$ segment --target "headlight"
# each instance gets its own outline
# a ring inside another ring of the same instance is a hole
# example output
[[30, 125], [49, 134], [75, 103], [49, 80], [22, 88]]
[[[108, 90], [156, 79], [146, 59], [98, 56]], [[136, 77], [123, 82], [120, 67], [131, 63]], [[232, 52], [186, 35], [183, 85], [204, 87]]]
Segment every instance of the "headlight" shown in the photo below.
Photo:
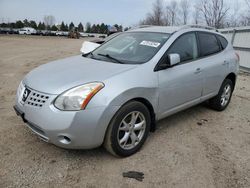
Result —
[[63, 93], [57, 97], [54, 103], [54, 106], [59, 109], [65, 111], [76, 111], [80, 110], [85, 109], [87, 105], [93, 96], [104, 87], [104, 84], [99, 82], [93, 82], [95, 83], [91, 83], [76, 87], [69, 90]]

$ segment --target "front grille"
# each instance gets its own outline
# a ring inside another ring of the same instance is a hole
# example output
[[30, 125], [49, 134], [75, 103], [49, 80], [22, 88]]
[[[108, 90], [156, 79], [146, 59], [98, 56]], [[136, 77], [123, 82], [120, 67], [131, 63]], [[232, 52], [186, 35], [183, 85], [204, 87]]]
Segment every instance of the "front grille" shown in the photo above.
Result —
[[37, 91], [31, 90], [31, 92], [26, 102], [26, 104], [37, 107], [42, 107], [46, 102], [49, 98], [49, 96], [43, 93]]

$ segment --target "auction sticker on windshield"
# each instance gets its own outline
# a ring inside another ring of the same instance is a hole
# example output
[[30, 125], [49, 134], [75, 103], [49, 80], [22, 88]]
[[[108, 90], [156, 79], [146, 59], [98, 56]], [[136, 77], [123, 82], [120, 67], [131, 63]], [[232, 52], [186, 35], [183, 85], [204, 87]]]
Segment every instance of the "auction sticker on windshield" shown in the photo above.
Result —
[[156, 48], [160, 46], [160, 43], [156, 42], [148, 41], [143, 41], [139, 44], [142, 45]]

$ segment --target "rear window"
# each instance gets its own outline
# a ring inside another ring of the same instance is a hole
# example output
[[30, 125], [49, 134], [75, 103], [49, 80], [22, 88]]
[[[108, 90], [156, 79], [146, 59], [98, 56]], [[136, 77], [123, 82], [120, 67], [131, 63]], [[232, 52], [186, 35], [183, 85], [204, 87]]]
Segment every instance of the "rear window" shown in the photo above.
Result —
[[204, 33], [199, 33], [198, 35], [199, 39], [200, 47], [201, 56], [206, 56], [214, 54], [220, 51], [220, 47], [216, 37], [214, 34]]
[[222, 46], [223, 50], [227, 47], [228, 43], [228, 41], [223, 37], [219, 35], [217, 35], [218, 38]]

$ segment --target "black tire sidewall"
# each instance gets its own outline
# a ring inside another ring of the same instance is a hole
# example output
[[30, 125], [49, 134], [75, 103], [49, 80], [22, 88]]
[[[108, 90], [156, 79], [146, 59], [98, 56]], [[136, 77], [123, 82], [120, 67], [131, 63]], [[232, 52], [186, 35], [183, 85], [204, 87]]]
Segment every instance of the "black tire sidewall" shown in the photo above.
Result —
[[[112, 125], [111, 136], [111, 146], [114, 152], [119, 156], [125, 157], [133, 154], [140, 150], [140, 149], [144, 143], [148, 135], [150, 128], [151, 121], [150, 114], [146, 106], [139, 102], [130, 102], [122, 107], [117, 113], [114, 117], [110, 125], [111, 127]], [[134, 111], [138, 111], [142, 113], [144, 115], [146, 122], [145, 132], [142, 139], [138, 145], [134, 148], [129, 150], [125, 150], [122, 148], [120, 146], [117, 139], [118, 130], [121, 122], [125, 116]]]
[[[218, 94], [213, 100], [212, 98], [211, 104], [213, 108], [219, 111], [221, 111], [225, 110], [230, 103], [232, 96], [234, 87], [232, 81], [229, 79], [225, 79], [222, 84]], [[231, 93], [228, 103], [224, 106], [221, 105], [221, 97], [223, 93], [224, 89], [226, 85], [230, 85], [231, 89]]]

